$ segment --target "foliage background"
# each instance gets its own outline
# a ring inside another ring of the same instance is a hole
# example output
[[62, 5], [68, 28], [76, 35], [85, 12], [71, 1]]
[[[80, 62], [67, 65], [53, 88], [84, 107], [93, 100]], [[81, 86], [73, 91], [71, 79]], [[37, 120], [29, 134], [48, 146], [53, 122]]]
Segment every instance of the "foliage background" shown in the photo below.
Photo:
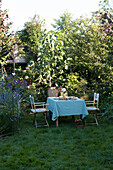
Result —
[[[104, 99], [112, 95], [113, 87], [113, 24], [113, 11], [109, 4], [107, 0], [100, 2], [100, 10], [93, 13], [91, 18], [87, 18], [81, 17], [77, 19], [73, 20], [71, 14], [66, 11], [59, 18], [54, 20], [56, 23], [52, 24], [54, 29], [48, 32], [47, 31], [44, 26], [44, 23], [35, 15], [33, 19], [25, 24], [25, 28], [18, 33], [19, 37], [24, 45], [26, 45], [28, 50], [25, 52], [28, 60], [28, 66], [30, 68], [28, 75], [32, 71], [32, 76], [29, 75], [30, 79], [32, 77], [31, 83], [32, 81], [38, 88], [39, 93], [43, 92], [46, 93], [45, 89], [50, 86], [54, 86], [59, 87], [64, 86], [72, 91], [73, 95], [84, 96], [87, 92], [89, 96], [89, 94], [95, 92], [100, 92], [100, 103], [102, 104]], [[76, 81], [72, 83], [71, 78], [77, 73], [78, 77]], [[84, 82], [86, 82], [87, 86], [88, 87], [84, 86]], [[81, 87], [77, 85], [81, 83]], [[92, 94], [89, 98], [90, 98], [94, 95]], [[81, 91], [83, 92], [81, 95]], [[30, 56], [31, 58], [27, 57]]]
[[[4, 113], [1, 110], [1, 115], [7, 117], [7, 111], [10, 111], [11, 116], [19, 113], [17, 110], [13, 109], [15, 104], [14, 101], [16, 93], [19, 98], [21, 95], [21, 99], [22, 105], [20, 105], [21, 112], [26, 106], [26, 100], [27, 102], [30, 94], [34, 95], [39, 100], [46, 101], [47, 97], [47, 91], [48, 87], [54, 86], [57, 88], [61, 88], [66, 87], [68, 95], [78, 96], [86, 99], [88, 98], [92, 100], [94, 91], [100, 93], [100, 112], [105, 112], [105, 118], [109, 119], [113, 117], [113, 109], [112, 105], [113, 97], [113, 9], [109, 5], [109, 0], [105, 0], [100, 2], [100, 10], [93, 13], [91, 18], [87, 18], [81, 17], [77, 19], [73, 19], [71, 14], [66, 11], [56, 19], [54, 21], [53, 28], [54, 29], [48, 32], [45, 27], [44, 21], [41, 21], [39, 15], [36, 14], [31, 20], [25, 23], [24, 28], [15, 34], [9, 31], [12, 23], [9, 22], [9, 18], [7, 12], [0, 9], [0, 61], [2, 73], [2, 78], [6, 79], [5, 82], [1, 81], [6, 85], [1, 84], [0, 88], [1, 94], [5, 93], [5, 98], [3, 99], [7, 99], [8, 93], [8, 89], [11, 93], [11, 100], [12, 105], [6, 102]], [[20, 54], [24, 56], [27, 61], [28, 65], [24, 70], [20, 68], [13, 69], [19, 81], [5, 78], [3, 68], [7, 64], [7, 60], [15, 58], [15, 51], [17, 51], [17, 57]], [[21, 81], [26, 82], [26, 87], [22, 87], [24, 86], [17, 83]], [[1, 105], [5, 104], [5, 100], [3, 102], [1, 99]], [[18, 99], [17, 106], [19, 103]], [[10, 109], [8, 109], [10, 105]]]

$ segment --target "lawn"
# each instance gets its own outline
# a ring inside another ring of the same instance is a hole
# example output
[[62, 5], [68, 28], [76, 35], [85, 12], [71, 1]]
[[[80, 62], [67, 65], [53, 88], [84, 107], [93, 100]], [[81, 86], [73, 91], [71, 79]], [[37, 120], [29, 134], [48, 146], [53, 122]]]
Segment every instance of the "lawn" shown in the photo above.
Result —
[[74, 120], [70, 117], [65, 118], [61, 118], [59, 122], [59, 127], [55, 127], [55, 122], [49, 121], [50, 127], [42, 127], [36, 129], [32, 122], [32, 115], [29, 116], [22, 120], [21, 127], [20, 125], [19, 133], [4, 138], [0, 138], [0, 170], [18, 169], [33, 170], [89, 170], [87, 169], [96, 170], [106, 170], [113, 169], [113, 120], [103, 121], [101, 117], [99, 117], [99, 126], [93, 125], [88, 125], [81, 128], [76, 128]]

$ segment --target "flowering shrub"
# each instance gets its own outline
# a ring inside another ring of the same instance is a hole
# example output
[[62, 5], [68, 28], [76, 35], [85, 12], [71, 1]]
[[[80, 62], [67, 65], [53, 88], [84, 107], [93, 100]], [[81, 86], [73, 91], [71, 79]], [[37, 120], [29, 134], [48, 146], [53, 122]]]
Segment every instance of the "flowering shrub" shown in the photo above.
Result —
[[17, 93], [23, 97], [25, 97], [25, 95], [27, 88], [27, 82], [25, 80], [19, 79], [11, 75], [7, 77], [1, 84], [1, 88], [9, 89], [12, 90], [12, 91]]
[[19, 109], [19, 104], [21, 100], [21, 96], [18, 94], [20, 93], [14, 92], [10, 89], [1, 88], [3, 89], [1, 89], [2, 91], [0, 93], [0, 103], [3, 109], [2, 108], [2, 112], [6, 112], [8, 114], [15, 114], [13, 115], [18, 114], [19, 116], [19, 111], [20, 107]]
[[35, 70], [34, 72], [34, 67], [32, 68], [29, 64], [24, 71], [23, 69], [22, 71], [21, 67], [18, 69], [16, 69], [16, 76], [17, 74], [20, 79], [23, 77], [23, 79], [27, 82], [27, 86], [29, 94], [34, 96], [38, 101], [46, 101], [47, 95], [47, 91], [48, 85], [46, 81], [46, 79], [42, 79], [42, 77], [39, 81], [38, 77], [39, 79], [38, 72]]
[[[7, 128], [11, 130], [15, 128], [11, 128], [16, 126], [17, 124], [18, 126], [18, 122], [21, 117], [24, 110], [21, 106], [21, 103], [25, 101], [28, 95], [27, 93], [28, 93], [27, 85], [26, 81], [20, 80], [12, 76], [10, 76], [5, 79], [5, 80], [1, 82], [0, 87], [0, 102], [1, 110], [0, 117], [1, 125], [0, 123], [1, 128], [0, 130], [0, 134], [7, 131]], [[4, 123], [2, 127], [2, 122], [4, 122]], [[8, 133], [9, 131], [8, 129]], [[2, 128], [3, 127], [3, 130]]]

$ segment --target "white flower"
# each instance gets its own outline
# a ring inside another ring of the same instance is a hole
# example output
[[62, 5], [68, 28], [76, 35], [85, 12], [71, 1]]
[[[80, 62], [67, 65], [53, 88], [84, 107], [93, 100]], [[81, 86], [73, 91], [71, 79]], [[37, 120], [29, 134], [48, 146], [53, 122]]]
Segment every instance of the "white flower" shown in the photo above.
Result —
[[64, 88], [62, 88], [62, 92], [66, 92], [66, 89]]
[[26, 67], [26, 70], [29, 70], [29, 67]]
[[28, 79], [30, 77], [26, 76], [25, 75], [25, 79]]
[[12, 73], [13, 76], [15, 76], [15, 73]]

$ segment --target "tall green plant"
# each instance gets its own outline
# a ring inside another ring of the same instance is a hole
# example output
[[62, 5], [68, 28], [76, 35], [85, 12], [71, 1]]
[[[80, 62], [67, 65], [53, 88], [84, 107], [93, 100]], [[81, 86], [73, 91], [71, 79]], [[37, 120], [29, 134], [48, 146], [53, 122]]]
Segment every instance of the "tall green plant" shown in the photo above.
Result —
[[[37, 55], [37, 68], [39, 68], [40, 74], [39, 81], [41, 81], [46, 80], [49, 86], [56, 85], [58, 85], [58, 81], [60, 77], [63, 73], [63, 67], [65, 67], [65, 65], [63, 57], [65, 53], [63, 46], [63, 41], [55, 36], [54, 34], [50, 32], [47, 36], [42, 42], [42, 43], [41, 47], [39, 51], [40, 51]], [[41, 80], [40, 77], [44, 78]], [[56, 78], [57, 76], [57, 80], [56, 82]]]

